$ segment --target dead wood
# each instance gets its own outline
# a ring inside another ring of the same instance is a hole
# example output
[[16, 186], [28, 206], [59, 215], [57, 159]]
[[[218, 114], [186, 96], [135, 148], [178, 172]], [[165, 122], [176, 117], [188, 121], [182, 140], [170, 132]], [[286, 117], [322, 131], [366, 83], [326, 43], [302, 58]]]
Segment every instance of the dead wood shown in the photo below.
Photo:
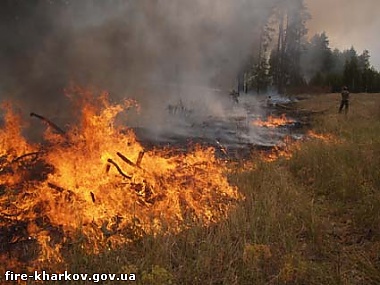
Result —
[[67, 202], [71, 202], [76, 195], [73, 191], [66, 189], [62, 187], [56, 185], [52, 183], [48, 182], [48, 186], [52, 189], [57, 191], [58, 192], [63, 194]]
[[133, 176], [126, 175], [121, 169], [116, 162], [115, 162], [111, 159], [106, 160], [113, 165], [115, 166], [119, 173], [120, 174], [124, 177], [128, 179], [131, 179], [132, 177]]
[[38, 156], [39, 154], [40, 156], [41, 152], [34, 152], [30, 153], [27, 153], [20, 156], [12, 160], [12, 164], [13, 163], [17, 162], [27, 157], [31, 156], [35, 156], [34, 158], [35, 160]]
[[95, 196], [93, 192], [90, 192], [91, 198], [93, 203], [95, 203]]
[[106, 166], [106, 173], [108, 174], [111, 166], [112, 165], [108, 164]]
[[63, 188], [52, 183], [48, 182], [47, 185], [51, 188], [61, 193], [65, 191], [66, 189]]
[[60, 134], [64, 136], [66, 136], [66, 132], [64, 131], [54, 123], [49, 120], [46, 118], [42, 116], [32, 112], [31, 114], [30, 112], [30, 116], [35, 117], [41, 120], [47, 124], [49, 126], [54, 129]]
[[144, 151], [140, 151], [136, 162], [136, 166], [139, 167], [140, 167], [141, 163], [145, 153]]
[[125, 162], [131, 166], [133, 167], [137, 167], [137, 165], [125, 156], [119, 152], [115, 153]]

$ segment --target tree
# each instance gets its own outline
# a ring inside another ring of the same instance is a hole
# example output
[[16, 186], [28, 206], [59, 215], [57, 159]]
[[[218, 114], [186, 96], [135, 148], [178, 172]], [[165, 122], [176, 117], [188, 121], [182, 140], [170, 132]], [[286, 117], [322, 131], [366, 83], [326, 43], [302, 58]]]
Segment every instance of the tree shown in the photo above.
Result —
[[370, 69], [370, 55], [368, 50], [364, 50], [362, 54], [358, 57], [358, 61], [359, 69], [361, 73], [361, 91], [364, 92], [368, 92], [369, 88], [369, 82], [372, 76], [372, 73]]
[[321, 34], [317, 34], [312, 37], [309, 43], [306, 44], [306, 49], [302, 56], [302, 65], [303, 73], [306, 77], [308, 79], [312, 78], [318, 74], [325, 74], [330, 72], [333, 66], [333, 56], [331, 50], [329, 46], [329, 41], [327, 36], [325, 32]]
[[[275, 27], [276, 40], [268, 58], [267, 52], [262, 52], [262, 39], [260, 43], [259, 54], [252, 70], [251, 77], [252, 86], [259, 92], [267, 83], [269, 78], [280, 94], [285, 93], [287, 87], [300, 87], [306, 85], [312, 86], [327, 87], [334, 92], [340, 92], [343, 85], [347, 85], [352, 92], [380, 92], [380, 73], [371, 66], [369, 52], [365, 49], [359, 56], [354, 47], [341, 51], [337, 49], [331, 50], [327, 33], [316, 34], [307, 42], [305, 36], [307, 32], [305, 24], [310, 17], [305, 7], [303, 0], [277, 0], [272, 17], [276, 21], [269, 26]], [[270, 40], [274, 39], [273, 35]]]
[[274, 30], [268, 22], [262, 27], [260, 35], [259, 51], [258, 52], [257, 61], [253, 69], [253, 79], [252, 83], [253, 87], [258, 94], [262, 91], [266, 91], [270, 82], [269, 71], [268, 59], [267, 58], [268, 48], [272, 39], [272, 35]]
[[273, 82], [277, 88], [279, 93], [284, 93], [287, 86], [297, 86], [304, 83], [301, 67], [301, 56], [305, 42], [305, 35], [307, 34], [306, 21], [311, 17], [307, 11], [303, 0], [285, 0], [279, 2], [275, 13], [278, 24], [278, 38], [276, 48], [271, 52], [270, 63], [270, 74], [272, 77]]
[[348, 86], [351, 91], [356, 92], [360, 91], [361, 77], [360, 79], [361, 76], [359, 68], [358, 58], [356, 55], [352, 55], [351, 59], [346, 61], [343, 76], [343, 80], [345, 85]]
[[271, 15], [266, 19], [261, 22], [261, 27], [259, 35], [259, 40], [257, 46], [256, 46], [252, 55], [249, 60], [249, 64], [245, 67], [243, 67], [244, 71], [244, 89], [247, 93], [248, 90], [253, 90], [257, 93], [266, 92], [270, 83], [271, 83], [270, 78], [269, 72], [268, 55], [269, 47], [273, 39], [275, 31], [273, 28], [273, 24]]

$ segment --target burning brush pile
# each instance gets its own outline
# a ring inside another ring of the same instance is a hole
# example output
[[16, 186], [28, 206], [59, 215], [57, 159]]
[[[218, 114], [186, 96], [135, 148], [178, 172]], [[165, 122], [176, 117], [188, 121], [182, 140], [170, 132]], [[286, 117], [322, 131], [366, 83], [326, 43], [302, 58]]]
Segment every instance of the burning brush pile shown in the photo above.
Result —
[[146, 234], [167, 233], [177, 233], [195, 221], [206, 225], [223, 218], [231, 207], [240, 197], [236, 189], [229, 184], [225, 175], [226, 168], [222, 161], [216, 159], [212, 148], [204, 149], [197, 147], [187, 153], [173, 154], [169, 149], [144, 151], [131, 130], [115, 126], [115, 119], [118, 114], [135, 106], [134, 102], [126, 101], [121, 104], [110, 104], [106, 94], [96, 97], [86, 90], [76, 90], [74, 102], [79, 103], [81, 113], [79, 123], [66, 131], [62, 130], [52, 122], [37, 114], [30, 114], [46, 123], [48, 127], [44, 135], [44, 143], [35, 145], [29, 143], [21, 134], [21, 120], [14, 113], [10, 105], [2, 105], [5, 112], [4, 124], [0, 130], [0, 263], [17, 265], [27, 263], [36, 266], [49, 262], [62, 262], [62, 254], [80, 233], [89, 252], [98, 252], [107, 247], [114, 247], [134, 240]]

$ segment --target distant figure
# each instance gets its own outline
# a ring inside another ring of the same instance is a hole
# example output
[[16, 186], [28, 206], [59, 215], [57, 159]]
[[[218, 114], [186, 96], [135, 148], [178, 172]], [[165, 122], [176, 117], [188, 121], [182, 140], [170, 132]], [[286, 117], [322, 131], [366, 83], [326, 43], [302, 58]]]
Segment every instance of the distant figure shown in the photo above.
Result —
[[267, 107], [273, 107], [274, 104], [273, 103], [272, 97], [270, 96], [268, 96], [266, 102]]
[[349, 96], [350, 94], [347, 87], [345, 85], [342, 89], [341, 96], [341, 102], [339, 110], [339, 113], [341, 113], [344, 107], [345, 111], [345, 115], [346, 114], [348, 113], [349, 105]]
[[231, 96], [231, 100], [232, 99], [234, 103], [238, 103], [239, 102], [238, 98], [240, 94], [234, 89], [232, 90], [231, 90], [229, 95]]

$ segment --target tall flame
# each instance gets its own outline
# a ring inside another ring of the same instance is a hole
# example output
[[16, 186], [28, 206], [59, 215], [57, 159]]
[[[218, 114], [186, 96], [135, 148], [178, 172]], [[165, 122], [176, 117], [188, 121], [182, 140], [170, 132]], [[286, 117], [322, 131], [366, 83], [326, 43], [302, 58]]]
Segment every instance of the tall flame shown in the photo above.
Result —
[[[1, 153], [7, 159], [1, 165], [5, 167], [12, 165], [14, 171], [4, 172], [0, 169], [0, 185], [4, 190], [0, 197], [0, 214], [7, 217], [4, 223], [0, 218], [0, 229], [22, 220], [26, 225], [27, 238], [35, 240], [41, 248], [40, 254], [36, 262], [61, 260], [61, 248], [80, 231], [87, 241], [88, 248], [96, 252], [107, 246], [113, 246], [130, 241], [144, 233], [177, 232], [195, 221], [207, 224], [217, 221], [225, 216], [233, 202], [241, 198], [236, 188], [229, 184], [225, 175], [226, 169], [224, 163], [215, 158], [214, 149], [196, 147], [187, 153], [173, 155], [169, 150], [157, 150], [145, 151], [132, 131], [115, 125], [115, 119], [117, 115], [136, 105], [133, 101], [126, 101], [120, 104], [110, 104], [106, 92], [95, 98], [88, 90], [78, 89], [79, 97], [73, 97], [75, 102], [79, 103], [81, 114], [79, 123], [63, 134], [56, 134], [50, 129], [46, 130], [45, 137], [48, 146], [31, 147], [20, 134], [20, 122], [8, 110], [5, 127], [0, 131]], [[25, 170], [21, 171], [21, 161]]]

